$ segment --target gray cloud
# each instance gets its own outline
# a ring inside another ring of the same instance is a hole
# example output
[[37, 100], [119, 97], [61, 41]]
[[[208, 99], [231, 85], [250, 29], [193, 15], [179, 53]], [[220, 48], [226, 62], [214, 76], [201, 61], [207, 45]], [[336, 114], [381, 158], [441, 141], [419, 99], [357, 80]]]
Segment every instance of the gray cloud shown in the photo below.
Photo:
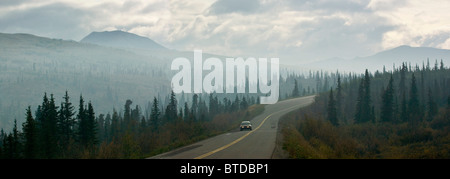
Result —
[[[305, 28], [312, 29], [308, 31], [302, 36], [304, 41], [302, 47], [298, 49], [301, 53], [310, 58], [323, 58], [338, 57], [351, 58], [355, 56], [366, 56], [381, 50], [379, 47], [381, 43], [383, 34], [388, 31], [392, 30], [394, 26], [380, 24], [375, 21], [369, 21], [372, 23], [357, 23], [349, 25], [346, 24], [346, 20], [338, 17], [333, 18], [318, 18], [312, 23], [304, 23], [298, 24], [296, 28], [301, 29]], [[383, 20], [379, 18], [373, 17], [374, 19]]]
[[27, 2], [27, 0], [2, 0], [1, 2], [0, 0], [0, 5], [2, 6], [6, 6], [17, 5]]
[[322, 11], [327, 13], [342, 12], [365, 12], [372, 11], [366, 7], [370, 2], [370, 0], [353, 1], [349, 1], [323, 0], [288, 0], [287, 3], [288, 7], [293, 10], [308, 11], [314, 10], [315, 11], [322, 10]]
[[82, 24], [86, 23], [93, 14], [88, 11], [78, 9], [59, 3], [55, 4], [52, 4], [40, 7], [32, 8], [24, 10], [16, 10], [0, 17], [0, 31], [12, 33], [29, 33], [42, 36], [65, 39], [80, 38], [87, 33]]
[[[335, 57], [367, 56], [389, 47], [412, 44], [435, 47], [448, 46], [450, 29], [446, 28], [448, 14], [445, 7], [436, 12], [429, 10], [441, 7], [436, 3], [432, 4], [414, 0], [409, 1], [401, 0], [309, 0], [286, 0], [282, 1], [272, 0], [227, 0], [207, 1], [201, 0], [179, 1], [151, 0], [114, 1], [102, 0], [91, 2], [67, 1], [56, 3], [52, 0], [38, 2], [30, 0], [11, 1], [7, 0], [0, 2], [0, 25], [0, 31], [10, 33], [29, 33], [48, 37], [79, 40], [92, 31], [114, 30], [118, 29], [146, 36], [168, 47], [183, 50], [203, 49], [205, 52], [236, 56], [278, 56], [285, 62], [309, 61]], [[420, 16], [413, 12], [424, 12]]]
[[259, 0], [219, 0], [212, 4], [209, 10], [209, 13], [216, 14], [239, 13], [245, 13], [243, 14], [256, 12], [260, 6], [260, 4]]

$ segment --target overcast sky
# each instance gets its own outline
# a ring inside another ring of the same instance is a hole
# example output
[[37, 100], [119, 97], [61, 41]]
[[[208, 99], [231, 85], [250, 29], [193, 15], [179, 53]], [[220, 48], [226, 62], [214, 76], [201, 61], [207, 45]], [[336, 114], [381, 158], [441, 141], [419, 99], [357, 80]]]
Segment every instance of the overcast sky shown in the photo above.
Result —
[[435, 0], [431, 1], [413, 0], [282, 0], [137, 0], [0, 0], [0, 33], [27, 33], [53, 38], [70, 39], [78, 41], [93, 31], [101, 31], [122, 30], [148, 37], [169, 48], [190, 51], [201, 49], [205, 52], [231, 56], [280, 57], [280, 63], [294, 62], [299, 64], [332, 57], [351, 58], [358, 56], [368, 56], [380, 51], [403, 45], [431, 47], [450, 49], [450, 0]]

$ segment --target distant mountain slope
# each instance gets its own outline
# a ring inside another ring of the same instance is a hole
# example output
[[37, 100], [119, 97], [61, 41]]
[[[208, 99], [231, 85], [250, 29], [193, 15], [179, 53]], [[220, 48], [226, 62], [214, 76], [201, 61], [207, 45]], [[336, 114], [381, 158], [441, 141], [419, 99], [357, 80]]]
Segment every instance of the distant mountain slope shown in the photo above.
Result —
[[134, 34], [118, 30], [116, 31], [93, 32], [87, 36], [79, 42], [86, 43], [90, 43], [99, 45], [103, 46], [121, 48], [132, 49], [136, 49], [159, 50], [165, 50], [168, 49], [150, 39], [146, 37], [144, 37]]
[[378, 53], [372, 56], [364, 57], [360, 58], [356, 58], [352, 61], [357, 61], [362, 64], [367, 63], [370, 65], [374, 65], [382, 68], [382, 65], [385, 65], [390, 68], [395, 63], [397, 67], [403, 62], [410, 62], [414, 66], [418, 63], [421, 67], [423, 62], [426, 64], [428, 59], [430, 63], [433, 66], [436, 60], [440, 62], [441, 58], [445, 62], [450, 60], [450, 50], [433, 48], [427, 47], [416, 47], [404, 46], [400, 46], [395, 48]]
[[395, 48], [377, 53], [371, 56], [363, 57], [358, 57], [351, 59], [333, 58], [305, 65], [305, 66], [313, 68], [318, 68], [330, 70], [334, 70], [339, 69], [340, 71], [355, 72], [363, 72], [366, 68], [373, 72], [377, 70], [381, 71], [385, 65], [386, 70], [391, 70], [394, 64], [396, 67], [400, 66], [403, 62], [407, 62], [414, 66], [418, 64], [421, 68], [423, 63], [427, 64], [427, 60], [429, 60], [430, 65], [434, 66], [436, 59], [440, 64], [441, 58], [446, 65], [450, 64], [450, 50], [433, 48], [427, 47], [420, 47], [400, 46]]
[[9, 129], [13, 123], [13, 119], [17, 119], [19, 124], [24, 121], [24, 111], [29, 104], [33, 110], [39, 105], [45, 91], [48, 95], [53, 93], [57, 103], [61, 101], [65, 91], [68, 90], [72, 103], [76, 104], [81, 93], [87, 102], [92, 100], [96, 114], [110, 112], [114, 106], [117, 110], [121, 110], [125, 101], [130, 98], [134, 103], [143, 106], [156, 95], [164, 96], [170, 92], [170, 80], [169, 76], [170, 68], [160, 62], [164, 61], [158, 57], [139, 54], [126, 50], [67, 40], [53, 39], [26, 34], [10, 34], [0, 33], [0, 128]]

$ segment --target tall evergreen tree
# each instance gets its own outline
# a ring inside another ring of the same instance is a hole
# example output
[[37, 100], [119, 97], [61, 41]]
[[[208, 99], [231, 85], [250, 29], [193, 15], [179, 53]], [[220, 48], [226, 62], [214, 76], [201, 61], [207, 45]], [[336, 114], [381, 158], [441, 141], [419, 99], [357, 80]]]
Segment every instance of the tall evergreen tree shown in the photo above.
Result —
[[331, 88], [328, 102], [327, 115], [327, 119], [335, 126], [339, 125], [338, 124], [337, 114], [336, 105], [336, 101], [334, 99], [333, 93], [333, 89]]
[[11, 133], [6, 135], [3, 138], [2, 145], [3, 143], [2, 154], [2, 158], [7, 159], [16, 159], [15, 156], [14, 139], [12, 134]]
[[78, 120], [78, 140], [77, 140], [81, 145], [81, 146], [85, 147], [87, 146], [88, 136], [87, 132], [88, 130], [88, 124], [87, 113], [87, 109], [85, 109], [84, 100], [82, 96], [83, 95], [80, 95], [79, 106], [79, 111], [77, 116]]
[[406, 76], [407, 68], [405, 64], [403, 62], [400, 70], [400, 79], [398, 91], [400, 95], [401, 94], [406, 93]]
[[58, 142], [61, 146], [63, 151], [64, 150], [68, 147], [69, 142], [71, 139], [75, 139], [75, 135], [74, 131], [75, 119], [73, 118], [74, 114], [75, 116], [74, 107], [70, 101], [70, 98], [67, 91], [66, 90], [64, 98], [63, 96], [64, 101], [61, 105], [59, 114], [58, 127], [59, 137]]
[[172, 122], [176, 120], [177, 118], [177, 101], [175, 95], [175, 94], [172, 89], [170, 96], [169, 103], [166, 108], [165, 113], [166, 122]]
[[112, 141], [117, 140], [120, 138], [120, 134], [119, 136], [121, 130], [120, 129], [121, 124], [120, 123], [120, 119], [119, 115], [115, 109], [113, 109], [113, 113], [111, 121], [110, 134], [111, 137], [110, 137]]
[[232, 111], [239, 111], [240, 109], [240, 101], [238, 95], [236, 95], [234, 102], [232, 104]]
[[12, 159], [18, 159], [23, 157], [21, 155], [22, 147], [19, 137], [19, 132], [17, 126], [17, 120], [14, 120], [14, 123], [12, 135], [11, 137], [13, 138], [9, 140], [10, 144], [11, 156]]
[[370, 76], [367, 69], [365, 70], [364, 83], [364, 94], [362, 107], [363, 109], [363, 118], [362, 116], [363, 122], [367, 122], [374, 118], [374, 116], [372, 108], [372, 103], [370, 89]]
[[192, 98], [192, 102], [191, 109], [193, 115], [196, 116], [197, 116], [198, 110], [198, 95], [196, 94], [194, 94]]
[[131, 127], [131, 131], [136, 133], [138, 132], [137, 128], [138, 129], [139, 122], [141, 115], [141, 111], [139, 105], [136, 105], [134, 109], [131, 110], [131, 119], [130, 123]]
[[394, 108], [394, 97], [393, 80], [393, 76], [391, 75], [389, 82], [387, 87], [383, 93], [382, 98], [381, 119], [382, 122], [393, 122], [393, 120], [394, 112], [393, 114]]
[[421, 119], [421, 112], [418, 94], [415, 76], [414, 77], [414, 73], [413, 72], [412, 77], [410, 93], [410, 99], [408, 105], [408, 111], [410, 120], [413, 124], [417, 124]]
[[[79, 124], [79, 141], [80, 145], [86, 149], [88, 149], [95, 145], [98, 142], [96, 137], [97, 131], [96, 132], [97, 127], [96, 126], [94, 109], [93, 108], [91, 102], [89, 102], [86, 110], [84, 107], [80, 110], [81, 116]], [[80, 107], [83, 106], [84, 101], [81, 96], [80, 99]]]
[[292, 97], [298, 97], [300, 95], [298, 85], [297, 79], [294, 79], [294, 88], [292, 93]]
[[124, 114], [123, 118], [124, 122], [122, 128], [126, 130], [127, 131], [131, 131], [132, 120], [131, 117], [131, 107], [132, 101], [128, 99], [127, 101], [126, 99], [126, 102], [124, 106]]
[[53, 158], [57, 157], [57, 146], [58, 132], [57, 127], [58, 113], [52, 93], [49, 101], [46, 94], [44, 94], [44, 98], [41, 111], [42, 113], [40, 119], [40, 147], [43, 153], [42, 152], [42, 157], [47, 158]]
[[86, 145], [89, 147], [91, 147], [97, 144], [98, 143], [97, 136], [97, 128], [95, 118], [95, 113], [92, 105], [90, 101], [88, 104], [87, 115], [87, 124], [86, 129], [87, 131], [85, 132], [87, 136], [86, 135], [87, 142], [86, 140]]
[[249, 105], [245, 97], [243, 97], [241, 102], [240, 107], [242, 109], [247, 109]]
[[190, 116], [190, 110], [187, 102], [185, 102], [184, 105], [184, 121], [188, 121]]
[[156, 131], [158, 128], [160, 124], [160, 111], [158, 101], [156, 97], [154, 97], [153, 102], [151, 109], [150, 120], [150, 124], [149, 124], [153, 131]]
[[199, 117], [197, 118], [201, 121], [206, 121], [208, 116], [208, 108], [205, 101], [200, 97], [199, 99], [198, 114]]
[[358, 90], [358, 94], [356, 106], [356, 110], [354, 118], [354, 122], [357, 123], [362, 123], [363, 121], [363, 110], [362, 105], [363, 107], [364, 93], [364, 84], [362, 79], [360, 82], [360, 84]]
[[370, 76], [367, 69], [366, 69], [364, 78], [361, 80], [358, 92], [357, 105], [356, 104], [355, 122], [358, 123], [362, 123], [370, 121], [375, 118], [374, 117], [374, 116], [371, 103], [372, 103], [371, 99], [370, 90]]
[[336, 90], [337, 88], [336, 97], [336, 108], [338, 119], [342, 117], [341, 115], [342, 111], [342, 92], [341, 79], [339, 74], [338, 73], [337, 80], [337, 85]]
[[37, 130], [36, 125], [31, 112], [30, 106], [29, 105], [26, 111], [26, 121], [23, 125], [23, 133], [25, 141], [24, 148], [24, 157], [27, 159], [33, 159], [37, 157], [36, 151], [38, 150], [37, 147]]
[[103, 138], [104, 140], [102, 141], [111, 142], [111, 126], [112, 120], [111, 115], [112, 114], [108, 113], [105, 118], [104, 126], [103, 131]]
[[218, 113], [219, 111], [218, 112], [219, 108], [218, 105], [219, 105], [217, 100], [217, 96], [216, 99], [213, 95], [213, 93], [210, 93], [209, 100], [209, 114], [212, 116], [210, 116], [212, 119], [213, 115], [214, 115]]

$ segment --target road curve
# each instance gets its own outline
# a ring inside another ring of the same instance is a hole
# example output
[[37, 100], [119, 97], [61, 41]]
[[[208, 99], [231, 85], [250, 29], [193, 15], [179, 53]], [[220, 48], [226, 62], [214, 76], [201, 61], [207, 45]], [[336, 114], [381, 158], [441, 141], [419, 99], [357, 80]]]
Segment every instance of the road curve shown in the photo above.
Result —
[[270, 105], [266, 105], [263, 113], [251, 120], [253, 129], [252, 131], [242, 131], [230, 132], [206, 139], [193, 144], [158, 155], [148, 158], [151, 159], [270, 159], [275, 147], [278, 124], [280, 117], [289, 112], [299, 108], [304, 107], [312, 103], [314, 99], [314, 96], [307, 96], [278, 102], [278, 103]]

